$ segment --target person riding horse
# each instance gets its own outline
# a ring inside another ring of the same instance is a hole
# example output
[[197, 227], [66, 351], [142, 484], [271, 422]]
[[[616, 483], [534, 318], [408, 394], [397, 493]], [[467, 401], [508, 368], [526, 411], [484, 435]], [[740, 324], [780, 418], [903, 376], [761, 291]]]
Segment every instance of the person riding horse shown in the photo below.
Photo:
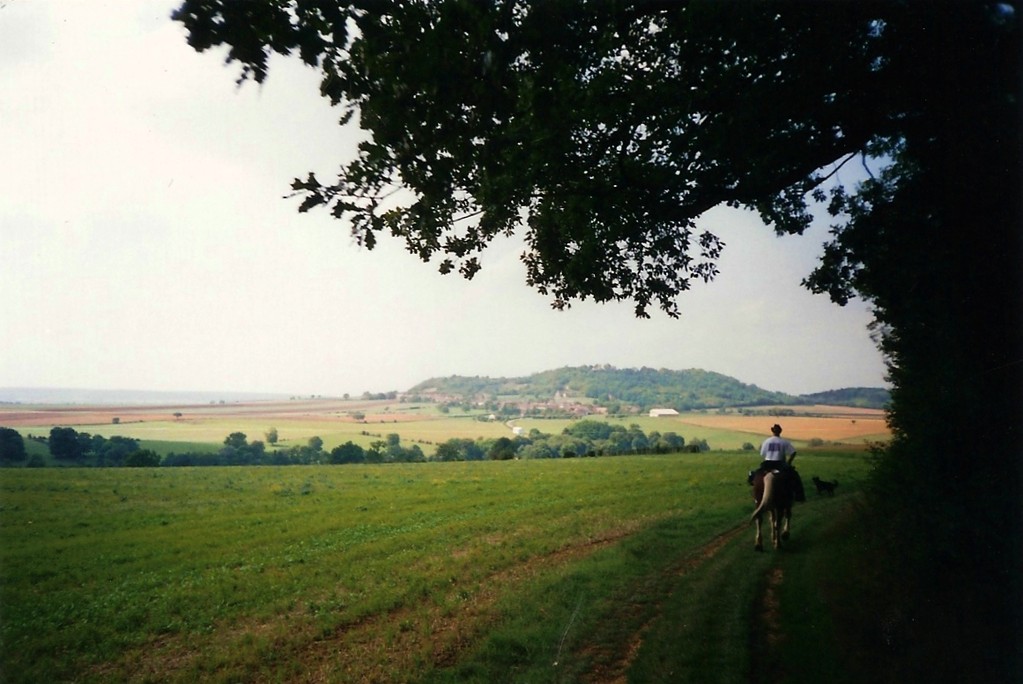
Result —
[[[805, 502], [805, 494], [800, 476], [792, 464], [796, 456], [796, 451], [791, 442], [781, 437], [782, 427], [775, 423], [771, 428], [772, 436], [766, 439], [761, 446], [760, 453], [763, 460], [758, 470], [765, 472], [774, 471], [780, 472], [792, 482], [795, 501]], [[748, 480], [751, 484], [755, 471], [750, 471]]]

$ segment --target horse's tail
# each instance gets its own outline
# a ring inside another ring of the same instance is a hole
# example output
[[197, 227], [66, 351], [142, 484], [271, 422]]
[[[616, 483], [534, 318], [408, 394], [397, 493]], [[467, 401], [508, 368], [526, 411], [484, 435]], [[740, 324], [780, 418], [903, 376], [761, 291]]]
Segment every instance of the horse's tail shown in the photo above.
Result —
[[757, 518], [771, 503], [773, 490], [773, 482], [775, 475], [772, 471], [765, 474], [763, 479], [764, 489], [761, 501], [750, 517], [750, 522]]

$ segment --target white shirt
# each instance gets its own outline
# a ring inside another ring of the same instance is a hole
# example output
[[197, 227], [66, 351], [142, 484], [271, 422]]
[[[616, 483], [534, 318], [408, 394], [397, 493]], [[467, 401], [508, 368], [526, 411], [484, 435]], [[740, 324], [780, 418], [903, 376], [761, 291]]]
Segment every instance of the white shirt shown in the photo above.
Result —
[[791, 442], [778, 436], [772, 436], [764, 441], [761, 448], [760, 453], [763, 459], [769, 461], [774, 461], [785, 462], [788, 457], [796, 452]]

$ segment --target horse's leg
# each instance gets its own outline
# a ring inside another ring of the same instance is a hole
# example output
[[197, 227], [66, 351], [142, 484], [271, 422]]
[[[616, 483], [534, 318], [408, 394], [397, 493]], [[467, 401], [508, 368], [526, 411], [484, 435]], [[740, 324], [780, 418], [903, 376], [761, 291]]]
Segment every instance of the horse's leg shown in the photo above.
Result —
[[785, 509], [783, 513], [783, 521], [781, 537], [782, 539], [787, 541], [789, 539], [790, 529], [791, 509]]
[[763, 551], [761, 516], [758, 515], [754, 517], [755, 529], [755, 545], [754, 547], [756, 551]]
[[770, 514], [770, 542], [775, 550], [782, 548], [782, 511], [775, 509], [771, 509]]

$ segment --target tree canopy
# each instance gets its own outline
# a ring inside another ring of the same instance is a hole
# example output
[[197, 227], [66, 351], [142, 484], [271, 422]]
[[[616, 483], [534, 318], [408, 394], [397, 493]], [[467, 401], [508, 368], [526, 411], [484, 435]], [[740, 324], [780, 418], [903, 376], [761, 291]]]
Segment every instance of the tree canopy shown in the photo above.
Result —
[[[472, 276], [480, 266], [478, 256], [494, 238], [525, 226], [528, 282], [563, 306], [578, 298], [633, 299], [640, 315], [653, 303], [675, 315], [677, 293], [688, 288], [691, 278], [713, 278], [722, 244], [711, 232], [694, 233], [694, 220], [720, 203], [754, 208], [780, 232], [801, 232], [808, 224], [807, 197], [841, 164], [862, 156], [895, 154], [892, 149], [922, 117], [963, 51], [948, 48], [970, 43], [971, 57], [1005, 87], [1015, 70], [994, 67], [1013, 58], [1012, 21], [1003, 4], [913, 3], [836, 3], [823, 10], [813, 3], [690, 3], [610, 0], [532, 3], [328, 1], [256, 3], [186, 0], [175, 13], [196, 50], [228, 44], [228, 60], [242, 62], [241, 80], [267, 78], [271, 53], [296, 54], [322, 71], [321, 93], [368, 132], [356, 159], [345, 164], [335, 181], [323, 181], [314, 173], [293, 183], [303, 211], [324, 204], [336, 217], [348, 219], [359, 242], [371, 248], [382, 231], [405, 240], [408, 250], [424, 259], [440, 256], [440, 269]], [[838, 269], [821, 286], [837, 292], [850, 286], [850, 274]]]
[[[801, 232], [810, 220], [805, 199], [841, 164], [862, 155], [890, 155], [953, 80], [949, 69], [975, 76], [979, 64], [1003, 88], [1014, 88], [1013, 70], [998, 67], [1015, 58], [1013, 12], [1007, 3], [837, 3], [824, 10], [813, 3], [684, 3], [649, 0], [599, 0], [568, 2], [405, 2], [308, 0], [266, 3], [186, 0], [173, 16], [187, 27], [189, 43], [198, 50], [228, 44], [227, 60], [242, 62], [241, 80], [267, 78], [271, 53], [295, 54], [322, 71], [321, 93], [370, 134], [334, 181], [321, 181], [314, 173], [293, 183], [303, 211], [325, 204], [336, 217], [349, 219], [358, 241], [371, 248], [382, 230], [405, 240], [409, 251], [425, 259], [441, 256], [440, 269], [472, 276], [479, 268], [478, 254], [496, 237], [526, 225], [528, 281], [563, 307], [576, 298], [633, 299], [641, 315], [652, 302], [676, 314], [675, 296], [694, 278], [712, 279], [722, 244], [710, 231], [694, 235], [694, 219], [720, 203], [754, 208], [779, 231]], [[817, 284], [836, 293], [854, 284], [847, 271], [831, 269], [819, 275]]]
[[12, 428], [0, 427], [0, 464], [25, 461], [27, 458], [27, 452], [25, 447], [24, 440], [20, 433]]
[[[858, 295], [874, 305], [879, 342], [890, 363], [894, 441], [878, 474], [889, 527], [921, 548], [942, 550], [928, 562], [970, 610], [988, 614], [992, 640], [1019, 633], [1021, 596], [1019, 405], [1023, 383], [1023, 345], [1020, 206], [1020, 14], [1017, 2], [668, 2], [661, 0], [584, 0], [533, 3], [520, 0], [413, 2], [300, 0], [254, 3], [219, 0], [186, 0], [175, 13], [196, 50], [227, 45], [227, 60], [241, 63], [240, 81], [268, 78], [271, 53], [294, 54], [322, 71], [321, 92], [366, 133], [357, 154], [329, 181], [313, 172], [291, 184], [303, 212], [321, 206], [348, 222], [357, 240], [371, 249], [382, 232], [403, 240], [412, 254], [470, 278], [480, 269], [480, 253], [503, 234], [522, 233], [527, 282], [562, 308], [579, 299], [631, 300], [641, 316], [652, 306], [677, 316], [677, 297], [695, 279], [713, 279], [723, 244], [712, 232], [697, 229], [697, 217], [718, 204], [753, 209], [779, 233], [799, 233], [809, 225], [812, 203], [822, 202], [834, 218], [833, 237], [807, 286], [841, 304]], [[852, 188], [838, 183], [838, 168], [862, 162], [868, 179]], [[989, 662], [1020, 666], [1015, 643]], [[952, 529], [942, 529], [920, 510], [945, 511]]]

